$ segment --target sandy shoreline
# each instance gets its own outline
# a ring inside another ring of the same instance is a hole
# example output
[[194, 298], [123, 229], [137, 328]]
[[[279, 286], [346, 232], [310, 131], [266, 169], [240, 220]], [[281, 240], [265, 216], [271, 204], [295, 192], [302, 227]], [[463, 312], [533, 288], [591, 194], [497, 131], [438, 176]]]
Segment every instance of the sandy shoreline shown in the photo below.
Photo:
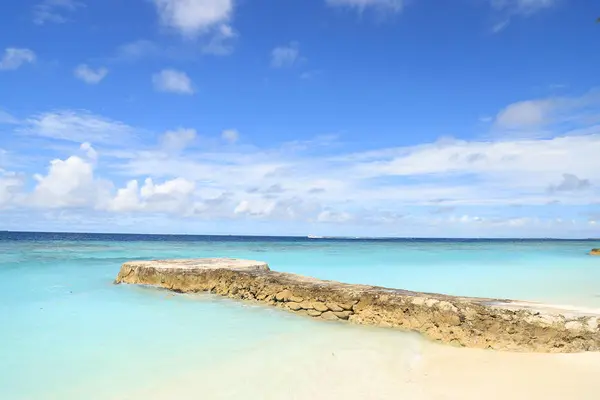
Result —
[[[554, 354], [514, 353], [475, 349], [457, 348], [426, 341], [416, 334], [376, 328], [340, 326], [333, 322], [330, 329], [312, 336], [308, 333], [281, 336], [272, 341], [260, 343], [228, 360], [211, 360], [211, 367], [193, 367], [173, 380], [152, 384], [143, 390], [116, 398], [132, 400], [145, 399], [154, 400], [178, 398], [193, 399], [346, 399], [397, 399], [402, 398], [414, 400], [463, 399], [534, 399], [554, 400], [573, 399], [590, 400], [599, 398], [600, 388], [597, 372], [600, 368], [600, 353]], [[199, 359], [199, 364], [208, 361]]]
[[[205, 266], [202, 260], [177, 260], [125, 263], [116, 282], [149, 284], [183, 292], [208, 291], [228, 297], [253, 301], [261, 306], [274, 305], [283, 310], [302, 311], [306, 299], [310, 299], [310, 311], [323, 315], [347, 312], [351, 321], [366, 322], [363, 326], [345, 324], [338, 318], [317, 318], [304, 330], [255, 341], [251, 347], [218, 356], [213, 355], [164, 374], [163, 379], [147, 382], [142, 378], [131, 391], [116, 398], [132, 400], [191, 399], [347, 399], [472, 400], [489, 399], [558, 400], [569, 399], [594, 400], [600, 398], [600, 381], [596, 378], [600, 367], [600, 352], [572, 353], [534, 353], [526, 351], [596, 350], [598, 310], [520, 301], [455, 297], [327, 281], [257, 268], [256, 261], [244, 261], [244, 268], [221, 266], [226, 260], [218, 260], [219, 269], [211, 258]], [[476, 346], [477, 341], [445, 340], [472, 348], [456, 347], [435, 343], [410, 330], [424, 331], [423, 326], [430, 326], [453, 335], [460, 330], [471, 334], [487, 335], [494, 340], [485, 346]], [[492, 347], [522, 351], [514, 352], [487, 350], [497, 342], [510, 344]], [[573, 343], [585, 337], [593, 346], [573, 347]], [[394, 320], [405, 327], [405, 331], [371, 326], [394, 326]]]

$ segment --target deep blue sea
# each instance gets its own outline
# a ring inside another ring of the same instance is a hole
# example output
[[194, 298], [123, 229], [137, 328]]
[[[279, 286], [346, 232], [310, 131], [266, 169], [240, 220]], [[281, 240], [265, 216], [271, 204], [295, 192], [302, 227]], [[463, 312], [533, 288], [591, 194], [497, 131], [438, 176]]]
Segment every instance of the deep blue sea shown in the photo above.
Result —
[[0, 233], [0, 399], [105, 399], [128, 398], [124, 393], [134, 385], [142, 386], [155, 378], [165, 380], [192, 364], [198, 367], [213, 365], [216, 359], [246, 352], [275, 337], [312, 329], [315, 335], [335, 327], [275, 310], [236, 302], [207, 295], [175, 295], [163, 290], [125, 285], [112, 285], [121, 263], [129, 260], [207, 257], [236, 257], [267, 261], [272, 269], [329, 279], [431, 292], [540, 301], [556, 304], [600, 308], [600, 259], [586, 255], [592, 247], [600, 247], [600, 241], [536, 240], [316, 239], [271, 237], [20, 233]]

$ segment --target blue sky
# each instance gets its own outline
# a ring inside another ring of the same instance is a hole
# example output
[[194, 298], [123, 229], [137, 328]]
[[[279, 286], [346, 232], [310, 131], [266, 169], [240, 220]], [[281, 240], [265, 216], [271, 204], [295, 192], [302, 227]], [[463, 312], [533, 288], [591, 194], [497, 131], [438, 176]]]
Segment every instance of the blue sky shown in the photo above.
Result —
[[600, 98], [598, 5], [582, 0], [254, 0], [24, 0], [0, 5], [0, 229], [169, 233], [488, 237], [600, 237]]

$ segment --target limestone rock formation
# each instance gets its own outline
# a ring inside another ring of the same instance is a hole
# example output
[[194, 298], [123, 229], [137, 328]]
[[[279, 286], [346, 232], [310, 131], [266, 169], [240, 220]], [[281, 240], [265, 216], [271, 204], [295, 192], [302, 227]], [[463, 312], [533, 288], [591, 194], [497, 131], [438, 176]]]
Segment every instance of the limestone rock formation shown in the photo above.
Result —
[[264, 262], [232, 259], [199, 259], [194, 260], [139, 261], [124, 263], [114, 283], [154, 285], [178, 292], [198, 292], [205, 291], [228, 297], [258, 302], [316, 318], [335, 321], [347, 320], [352, 323], [390, 327], [420, 332], [431, 339], [452, 345], [515, 351], [560, 352], [600, 351], [600, 314], [554, 307], [537, 303], [481, 298], [458, 297], [439, 294], [422, 293], [364, 285], [347, 284], [273, 271]]

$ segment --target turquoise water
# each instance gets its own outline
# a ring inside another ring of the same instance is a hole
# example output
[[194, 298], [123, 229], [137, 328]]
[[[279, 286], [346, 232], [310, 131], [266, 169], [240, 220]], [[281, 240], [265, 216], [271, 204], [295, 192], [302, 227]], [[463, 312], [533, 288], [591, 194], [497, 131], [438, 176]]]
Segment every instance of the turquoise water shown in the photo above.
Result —
[[600, 308], [600, 259], [585, 255], [593, 247], [600, 247], [600, 242], [584, 241], [447, 241], [321, 240], [264, 238], [89, 235], [0, 234], [0, 399], [36, 399], [119, 398], [119, 393], [158, 377], [167, 380], [191, 365], [209, 367], [218, 360], [246, 352], [274, 338], [309, 330], [317, 334], [332, 328], [330, 324], [319, 323], [272, 309], [235, 302], [206, 295], [174, 295], [164, 290], [111, 284], [121, 265], [125, 260], [140, 259], [196, 257], [240, 257], [267, 261], [273, 269], [331, 279], [415, 290], [465, 295], [513, 298], [579, 306]]

